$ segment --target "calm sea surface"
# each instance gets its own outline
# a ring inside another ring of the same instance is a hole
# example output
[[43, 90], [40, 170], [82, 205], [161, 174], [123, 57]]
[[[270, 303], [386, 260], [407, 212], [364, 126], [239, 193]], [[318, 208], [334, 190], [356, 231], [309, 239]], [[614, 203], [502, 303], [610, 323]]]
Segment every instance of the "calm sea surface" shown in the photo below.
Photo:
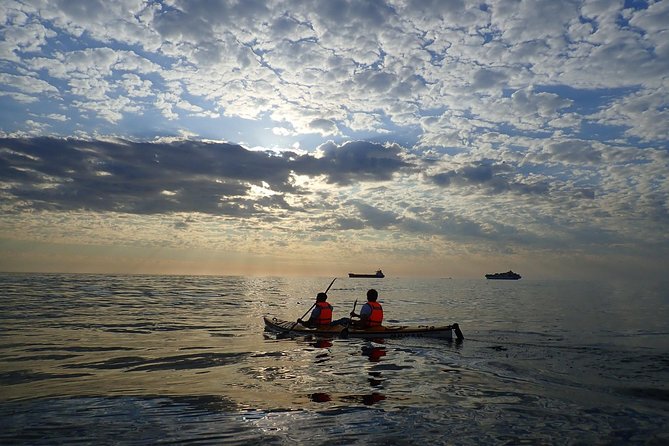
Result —
[[669, 283], [637, 284], [526, 280], [514, 281], [403, 279], [337, 279], [329, 293], [337, 317], [347, 316], [357, 298], [360, 305], [369, 286], [378, 288], [388, 322], [416, 324], [460, 324], [466, 338], [463, 343], [417, 338], [378, 340], [295, 338], [280, 339], [264, 331], [263, 314], [292, 320], [300, 317], [332, 279], [210, 277], [0, 274], [0, 444], [139, 444], [174, 443], [215, 444], [365, 444], [669, 444]]

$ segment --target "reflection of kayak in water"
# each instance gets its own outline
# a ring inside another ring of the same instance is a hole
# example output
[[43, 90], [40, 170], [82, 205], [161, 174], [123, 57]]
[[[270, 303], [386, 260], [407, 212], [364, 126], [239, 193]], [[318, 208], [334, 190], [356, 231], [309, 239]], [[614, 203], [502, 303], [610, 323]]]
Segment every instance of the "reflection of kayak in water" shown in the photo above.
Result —
[[[343, 401], [349, 402], [353, 401], [362, 403], [366, 405], [372, 405], [377, 403], [386, 399], [384, 395], [374, 392], [373, 393], [364, 395], [355, 395], [345, 396], [340, 399]], [[315, 402], [320, 403], [328, 402], [332, 401], [332, 396], [326, 393], [314, 393], [309, 395], [310, 399]]]
[[382, 326], [365, 329], [360, 329], [338, 325], [320, 328], [309, 328], [291, 321], [287, 321], [274, 318], [264, 317], [265, 329], [280, 333], [292, 333], [304, 335], [337, 336], [344, 334], [348, 337], [363, 338], [383, 338], [412, 336], [429, 337], [448, 339], [453, 339], [454, 331], [457, 339], [464, 339], [458, 324], [454, 324], [446, 326], [428, 326], [424, 325], [414, 326]]

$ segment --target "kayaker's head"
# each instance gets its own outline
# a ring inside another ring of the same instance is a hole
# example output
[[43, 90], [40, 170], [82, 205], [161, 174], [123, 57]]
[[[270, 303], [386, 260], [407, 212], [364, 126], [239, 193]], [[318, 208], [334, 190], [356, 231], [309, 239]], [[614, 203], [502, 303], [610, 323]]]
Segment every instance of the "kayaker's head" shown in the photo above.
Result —
[[378, 296], [378, 292], [374, 289], [370, 289], [367, 293], [367, 300], [375, 302], [377, 300]]
[[317, 294], [316, 302], [325, 302], [327, 299], [327, 294], [323, 292], [321, 292]]

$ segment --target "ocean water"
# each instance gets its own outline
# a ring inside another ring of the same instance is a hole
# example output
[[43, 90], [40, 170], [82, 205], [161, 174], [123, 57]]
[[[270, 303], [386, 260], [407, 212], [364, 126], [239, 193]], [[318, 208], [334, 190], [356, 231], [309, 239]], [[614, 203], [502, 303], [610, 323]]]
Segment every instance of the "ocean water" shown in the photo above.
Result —
[[316, 293], [326, 288], [332, 278], [285, 278], [0, 274], [0, 444], [267, 444], [271, 445], [478, 444], [669, 444], [669, 283], [645, 284], [530, 280], [508, 281], [386, 278], [378, 280], [338, 278], [329, 293], [337, 317], [347, 316], [357, 298], [360, 305], [369, 286], [378, 289], [388, 322], [414, 324], [460, 324], [466, 339], [462, 342], [417, 338], [374, 340], [280, 337], [264, 331], [262, 315], [296, 320], [309, 308]]

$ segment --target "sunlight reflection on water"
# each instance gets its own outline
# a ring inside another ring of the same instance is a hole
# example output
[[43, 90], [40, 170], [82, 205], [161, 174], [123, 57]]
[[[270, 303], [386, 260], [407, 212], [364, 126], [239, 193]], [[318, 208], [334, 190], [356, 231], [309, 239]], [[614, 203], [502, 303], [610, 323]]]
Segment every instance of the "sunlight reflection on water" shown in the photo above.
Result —
[[467, 336], [463, 344], [434, 339], [343, 340], [300, 337], [281, 339], [263, 330], [262, 316], [269, 314], [290, 319], [299, 317], [331, 279], [54, 275], [0, 275], [2, 286], [0, 348], [0, 442], [34, 444], [49, 443], [49, 439], [141, 443], [163, 440], [209, 443], [282, 444], [299, 439], [318, 444], [335, 435], [340, 444], [412, 444], [417, 442], [470, 444], [510, 442], [633, 442], [669, 440], [666, 420], [669, 413], [667, 299], [657, 288], [628, 291], [610, 284], [533, 282], [495, 283], [480, 281], [386, 279], [369, 281], [338, 280], [329, 293], [336, 315], [345, 315], [371, 285], [379, 288], [388, 319], [415, 324], [459, 322]]

